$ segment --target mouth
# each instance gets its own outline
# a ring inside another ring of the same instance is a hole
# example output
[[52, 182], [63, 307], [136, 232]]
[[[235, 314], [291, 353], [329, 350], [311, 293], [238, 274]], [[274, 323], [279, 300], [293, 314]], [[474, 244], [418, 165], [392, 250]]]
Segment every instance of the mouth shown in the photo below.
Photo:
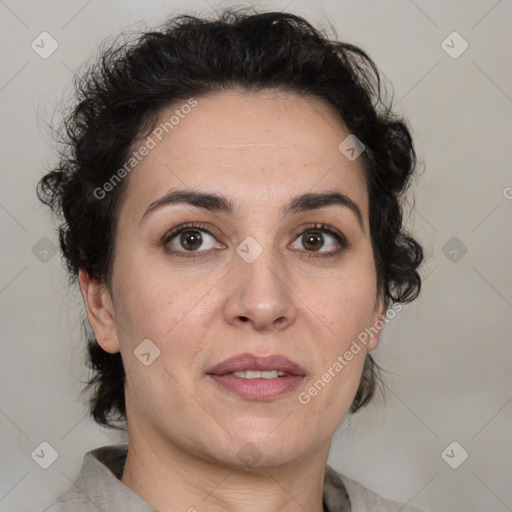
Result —
[[225, 374], [223, 375], [233, 375], [237, 377], [246, 379], [250, 380], [259, 378], [268, 379], [280, 378], [285, 377], [293, 375], [292, 374], [279, 370], [268, 370], [264, 371], [254, 370], [246, 370], [242, 371], [237, 371]]
[[224, 390], [247, 399], [256, 400], [270, 400], [281, 396], [297, 388], [305, 377], [306, 373], [302, 367], [284, 356], [279, 355], [265, 356], [256, 356], [252, 354], [242, 354], [227, 359], [208, 370], [207, 375]]

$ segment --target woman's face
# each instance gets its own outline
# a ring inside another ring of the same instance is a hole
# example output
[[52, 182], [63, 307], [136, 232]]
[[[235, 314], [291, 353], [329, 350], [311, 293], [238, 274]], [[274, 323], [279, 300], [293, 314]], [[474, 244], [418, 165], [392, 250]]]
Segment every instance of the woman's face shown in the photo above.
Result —
[[[384, 305], [377, 297], [375, 271], [369, 230], [368, 201], [361, 158], [350, 160], [337, 147], [350, 135], [330, 106], [321, 101], [275, 91], [252, 93], [231, 91], [197, 98], [195, 107], [185, 101], [161, 113], [160, 124], [176, 118], [151, 136], [154, 144], [144, 138], [133, 146], [134, 152], [146, 144], [152, 147], [130, 174], [119, 213], [111, 292], [112, 329], [93, 323], [99, 343], [109, 352], [121, 351], [126, 374], [126, 398], [130, 431], [211, 461], [241, 466], [243, 457], [252, 458], [252, 463], [274, 466], [328, 451], [331, 439], [351, 405], [359, 383], [366, 352], [377, 345], [378, 334], [348, 361], [344, 356], [362, 331], [375, 323]], [[211, 369], [228, 358], [242, 354], [264, 357], [279, 354], [298, 364], [300, 376], [252, 380], [237, 376], [212, 378]], [[191, 204], [170, 193], [177, 192], [219, 195], [220, 202], [207, 198]]]

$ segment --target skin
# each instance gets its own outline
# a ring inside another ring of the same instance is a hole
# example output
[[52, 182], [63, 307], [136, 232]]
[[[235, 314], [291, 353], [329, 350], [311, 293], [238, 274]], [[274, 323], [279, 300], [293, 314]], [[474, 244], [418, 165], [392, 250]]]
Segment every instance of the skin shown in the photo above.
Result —
[[[378, 334], [305, 406], [298, 401], [297, 394], [311, 387], [350, 346], [359, 333], [376, 322], [384, 312], [384, 299], [378, 294], [369, 227], [368, 200], [361, 158], [349, 162], [337, 147], [350, 134], [335, 111], [323, 101], [277, 91], [251, 93], [233, 90], [197, 98], [198, 105], [140, 162], [129, 178], [119, 213], [111, 286], [90, 279], [82, 269], [79, 281], [92, 328], [101, 347], [109, 353], [121, 352], [127, 377], [125, 386], [129, 436], [129, 451], [122, 482], [159, 511], [322, 511], [322, 492], [324, 473], [333, 435], [347, 413], [358, 388], [366, 352], [378, 346]], [[245, 352], [261, 355], [281, 354], [300, 364], [307, 373], [301, 388], [269, 401], [247, 400], [222, 389], [206, 375], [208, 369], [227, 358]], [[150, 204], [174, 188], [218, 193], [229, 197], [236, 207], [235, 216], [181, 204], [168, 205], [142, 218]], [[350, 208], [334, 205], [285, 216], [280, 211], [292, 198], [305, 192], [337, 191], [350, 197], [362, 212], [362, 226]], [[203, 234], [202, 257], [187, 259], [178, 234], [171, 242], [161, 241], [172, 228], [187, 222], [199, 222], [214, 235]], [[340, 246], [334, 236], [322, 231], [318, 251], [301, 242], [309, 223], [325, 223], [342, 232], [350, 244], [336, 257], [307, 257], [332, 252]], [[134, 351], [143, 339], [149, 339], [160, 349], [160, 356], [148, 367], [135, 358]], [[264, 251], [250, 264], [236, 253], [236, 248], [248, 235], [254, 238]], [[254, 465], [244, 464], [237, 454], [248, 442], [257, 447], [259, 459]], [[175, 104], [160, 117], [164, 122], [175, 112]]]

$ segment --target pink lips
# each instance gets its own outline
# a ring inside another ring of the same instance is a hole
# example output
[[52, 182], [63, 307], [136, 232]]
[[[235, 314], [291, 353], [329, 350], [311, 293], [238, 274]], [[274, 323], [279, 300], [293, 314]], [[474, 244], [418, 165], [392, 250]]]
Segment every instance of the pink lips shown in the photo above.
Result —
[[[285, 357], [280, 355], [276, 355], [264, 357], [245, 353], [227, 359], [207, 371], [210, 378], [223, 388], [247, 399], [268, 400], [278, 397], [297, 388], [305, 377], [305, 371], [301, 366]], [[251, 380], [236, 376], [232, 373], [246, 370], [263, 371], [278, 370], [288, 375], [271, 379], [257, 378]]]

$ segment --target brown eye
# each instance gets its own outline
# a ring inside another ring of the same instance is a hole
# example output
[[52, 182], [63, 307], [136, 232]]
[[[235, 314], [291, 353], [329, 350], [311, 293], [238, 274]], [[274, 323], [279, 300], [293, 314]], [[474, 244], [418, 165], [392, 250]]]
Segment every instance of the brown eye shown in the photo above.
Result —
[[193, 251], [199, 248], [203, 242], [201, 233], [195, 229], [194, 231], [188, 230], [190, 231], [185, 231], [180, 234], [180, 241], [181, 245], [184, 249]]
[[195, 252], [198, 255], [206, 253], [211, 249], [218, 248], [218, 244], [216, 238], [208, 230], [194, 226], [181, 226], [173, 230], [164, 237], [163, 242], [168, 251], [175, 254], [179, 253], [192, 256]]
[[296, 239], [290, 247], [294, 249], [299, 249], [300, 252], [309, 257], [329, 257], [341, 255], [349, 245], [344, 235], [337, 230], [325, 224], [313, 224], [307, 229], [299, 233], [295, 233]]
[[304, 247], [308, 250], [317, 251], [322, 248], [324, 242], [322, 233], [316, 232], [309, 232], [308, 234], [304, 234], [302, 238], [302, 243]]

